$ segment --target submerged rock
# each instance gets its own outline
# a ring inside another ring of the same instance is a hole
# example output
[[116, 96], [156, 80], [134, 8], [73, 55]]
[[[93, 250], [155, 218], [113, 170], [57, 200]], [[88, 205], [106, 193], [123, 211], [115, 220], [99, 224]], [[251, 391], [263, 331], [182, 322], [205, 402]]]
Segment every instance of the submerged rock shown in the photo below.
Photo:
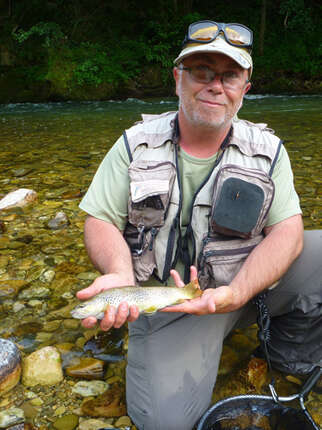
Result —
[[78, 429], [81, 430], [99, 430], [103, 428], [109, 428], [113, 429], [114, 426], [111, 427], [110, 425], [111, 423], [104, 420], [94, 419], [90, 419], [80, 422]]
[[25, 386], [46, 385], [55, 385], [63, 380], [63, 375], [60, 355], [58, 351], [55, 347], [48, 346], [34, 352], [24, 359], [23, 364], [23, 369], [22, 382]]
[[5, 393], [9, 391], [19, 382], [21, 373], [21, 358], [20, 351], [14, 343], [9, 340], [4, 339], [0, 339], [0, 396]]
[[6, 428], [11, 425], [16, 424], [23, 421], [24, 419], [24, 414], [23, 410], [15, 407], [11, 408], [0, 412], [0, 428]]
[[248, 364], [247, 373], [247, 378], [251, 385], [255, 387], [257, 392], [261, 392], [261, 387], [265, 384], [267, 375], [267, 362], [264, 360], [259, 358], [253, 357]]
[[34, 190], [22, 188], [16, 190], [9, 193], [4, 197], [0, 200], [0, 210], [5, 210], [14, 207], [22, 207], [29, 204], [29, 203], [34, 202], [37, 198], [37, 194]]
[[105, 392], [109, 387], [109, 386], [106, 382], [98, 380], [95, 380], [91, 381], [78, 381], [72, 389], [72, 393], [76, 393], [84, 397], [96, 396], [101, 394]]
[[92, 380], [95, 379], [99, 379], [103, 378], [104, 374], [104, 362], [93, 358], [89, 358], [85, 357], [86, 358], [81, 358], [78, 364], [72, 366], [66, 367], [66, 373], [68, 376]]
[[58, 430], [72, 430], [76, 428], [78, 424], [79, 419], [76, 415], [72, 414], [67, 414], [69, 415], [65, 415], [60, 418], [59, 418], [53, 423], [53, 427]]
[[62, 229], [68, 226], [70, 223], [67, 216], [64, 212], [61, 211], [56, 214], [55, 217], [48, 222], [48, 227], [53, 230], [57, 230]]
[[24, 287], [28, 282], [24, 280], [16, 279], [12, 280], [8, 280], [0, 281], [0, 297], [1, 299], [6, 298], [6, 299], [13, 298], [19, 293], [20, 289]]
[[109, 389], [101, 395], [94, 399], [89, 400], [84, 402], [81, 408], [82, 412], [86, 415], [94, 417], [120, 417], [126, 415], [125, 392], [124, 386], [115, 384]]

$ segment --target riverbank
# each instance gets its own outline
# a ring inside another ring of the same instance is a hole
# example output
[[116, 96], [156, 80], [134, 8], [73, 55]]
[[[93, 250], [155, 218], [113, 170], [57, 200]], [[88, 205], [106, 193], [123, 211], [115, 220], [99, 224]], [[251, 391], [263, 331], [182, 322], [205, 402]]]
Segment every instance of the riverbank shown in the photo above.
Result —
[[[79, 85], [67, 80], [65, 75], [57, 75], [47, 79], [31, 80], [26, 78], [26, 71], [18, 68], [1, 68], [0, 73], [0, 103], [46, 102], [67, 101], [90, 101], [94, 100], [103, 101], [113, 99], [118, 99], [156, 97], [170, 97], [175, 95], [174, 85], [162, 83], [161, 69], [157, 67], [151, 67], [142, 72], [137, 78], [118, 84], [103, 83], [99, 85]], [[252, 79], [252, 88], [249, 94], [312, 95], [322, 94], [322, 81], [318, 78], [307, 79], [299, 74], [291, 76], [282, 72], [276, 73], [274, 78], [255, 72]]]

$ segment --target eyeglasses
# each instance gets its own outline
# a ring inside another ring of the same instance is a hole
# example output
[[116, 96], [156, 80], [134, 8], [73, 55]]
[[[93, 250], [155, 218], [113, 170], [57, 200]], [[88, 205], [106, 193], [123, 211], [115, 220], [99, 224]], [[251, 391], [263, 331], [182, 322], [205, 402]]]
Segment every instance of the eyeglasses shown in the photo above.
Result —
[[203, 65], [199, 65], [190, 67], [186, 67], [181, 64], [177, 66], [179, 70], [188, 71], [190, 76], [195, 82], [204, 84], [208, 84], [215, 80], [217, 76], [220, 77], [221, 85], [226, 89], [237, 89], [241, 87], [249, 81], [247, 80], [244, 81], [242, 74], [235, 71], [227, 71], [222, 73], [218, 73], [213, 70], [207, 66]]
[[200, 21], [190, 24], [187, 34], [183, 42], [183, 46], [189, 43], [210, 43], [217, 38], [218, 34], [222, 32], [228, 44], [242, 48], [246, 48], [251, 51], [253, 40], [253, 32], [247, 27], [241, 24], [233, 23], [226, 24], [206, 20], [208, 21]]

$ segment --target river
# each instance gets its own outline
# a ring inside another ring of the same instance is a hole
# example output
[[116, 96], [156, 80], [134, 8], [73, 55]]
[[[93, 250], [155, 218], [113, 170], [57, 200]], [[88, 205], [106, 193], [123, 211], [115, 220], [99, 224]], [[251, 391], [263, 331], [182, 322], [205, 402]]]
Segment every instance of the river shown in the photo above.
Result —
[[[0, 105], [1, 134], [0, 139], [0, 198], [17, 188], [30, 188], [38, 193], [37, 202], [24, 208], [16, 208], [0, 213], [0, 337], [14, 340], [19, 346], [24, 356], [47, 345], [57, 345], [63, 359], [64, 370], [75, 364], [89, 373], [92, 371], [79, 361], [84, 355], [91, 357], [90, 352], [84, 353], [83, 347], [95, 332], [82, 329], [76, 320], [69, 319], [69, 311], [77, 291], [91, 282], [98, 274], [93, 268], [85, 252], [82, 234], [85, 215], [78, 208], [78, 204], [102, 158], [124, 129], [140, 119], [140, 113], [158, 113], [177, 109], [177, 99], [151, 99], [145, 100], [129, 99], [125, 101], [33, 104], [29, 103]], [[255, 95], [246, 97], [239, 117], [255, 122], [266, 122], [284, 142], [291, 158], [296, 187], [301, 199], [305, 229], [322, 229], [321, 175], [322, 133], [321, 96], [265, 96]], [[0, 412], [12, 406], [23, 407], [27, 422], [33, 422], [36, 428], [45, 429], [67, 414], [74, 414], [81, 404], [80, 398], [67, 391], [75, 382], [72, 375], [65, 378], [59, 387], [27, 389], [20, 383], [0, 401]], [[236, 333], [228, 340], [224, 350], [229, 366], [222, 363], [220, 375], [221, 387], [214, 395], [214, 399], [233, 393], [246, 392], [250, 387], [242, 383], [233, 386], [228, 384], [227, 375], [238, 370], [238, 365], [256, 345], [254, 326], [248, 332]], [[105, 379], [119, 377], [119, 383], [124, 381], [124, 352], [126, 333], [122, 333], [122, 343], [119, 336], [111, 340], [112, 351], [105, 351], [103, 360], [108, 369]], [[69, 218], [65, 228], [54, 230], [48, 224], [60, 210]], [[317, 420], [322, 423], [321, 409], [315, 403], [322, 399], [312, 396], [311, 410]], [[282, 393], [296, 391], [296, 385], [279, 376]], [[40, 398], [39, 404], [29, 404], [31, 398]], [[116, 424], [113, 420], [107, 424]]]

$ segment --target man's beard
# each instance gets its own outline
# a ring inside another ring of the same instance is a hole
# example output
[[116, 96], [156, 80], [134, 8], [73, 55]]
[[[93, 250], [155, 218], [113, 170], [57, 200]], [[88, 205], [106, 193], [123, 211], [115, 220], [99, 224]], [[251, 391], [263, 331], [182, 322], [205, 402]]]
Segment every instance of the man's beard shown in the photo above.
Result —
[[179, 104], [179, 108], [181, 108], [184, 114], [186, 119], [193, 125], [197, 127], [201, 127], [205, 129], [212, 130], [219, 129], [226, 124], [232, 120], [232, 116], [223, 113], [220, 117], [213, 118], [202, 113], [198, 110], [191, 108], [191, 104], [187, 105], [188, 102], [184, 103], [180, 100]]
[[235, 113], [234, 111], [225, 109], [225, 111], [220, 114], [215, 115], [207, 114], [206, 109], [203, 113], [200, 105], [195, 108], [189, 99], [191, 96], [187, 95], [180, 82], [179, 89], [179, 107], [184, 114], [186, 119], [194, 126], [203, 128], [206, 130], [214, 130], [219, 129], [228, 124], [231, 123]]

